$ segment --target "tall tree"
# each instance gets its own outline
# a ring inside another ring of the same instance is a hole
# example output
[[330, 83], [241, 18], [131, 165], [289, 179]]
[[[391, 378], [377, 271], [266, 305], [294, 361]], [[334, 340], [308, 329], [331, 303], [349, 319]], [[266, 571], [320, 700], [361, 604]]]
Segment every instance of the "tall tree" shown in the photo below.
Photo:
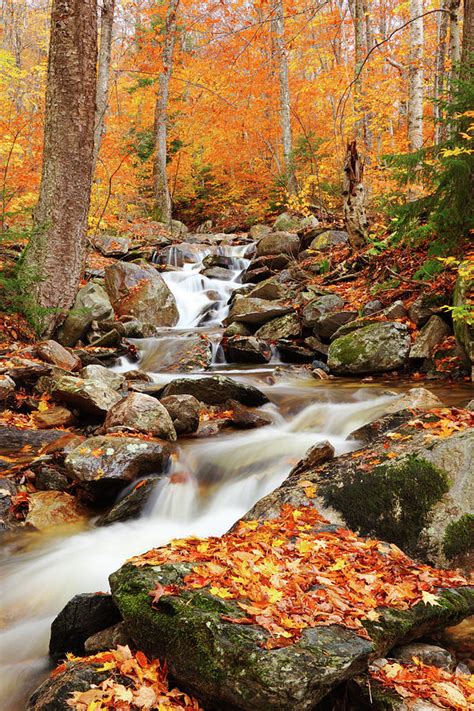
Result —
[[93, 172], [94, 174], [105, 128], [105, 117], [108, 106], [111, 56], [112, 46], [115, 0], [103, 0], [101, 10], [100, 33], [100, 45], [98, 58], [95, 123], [94, 134]]
[[154, 166], [154, 189], [156, 206], [160, 214], [161, 219], [167, 224], [171, 223], [172, 215], [172, 204], [167, 173], [167, 143], [168, 121], [169, 88], [172, 72], [173, 56], [177, 30], [177, 18], [180, 0], [169, 0], [166, 16], [164, 32], [164, 38], [162, 54], [162, 67], [158, 82], [158, 92], [155, 107], [155, 140], [156, 146]]
[[423, 83], [423, 45], [424, 39], [423, 16], [423, 0], [410, 0], [410, 42], [409, 75], [408, 120], [408, 138], [410, 151], [415, 151], [421, 149], [423, 142], [423, 100], [424, 96]]
[[358, 153], [356, 141], [354, 140], [347, 144], [346, 154], [344, 167], [343, 186], [344, 212], [344, 221], [346, 229], [348, 233], [350, 243], [353, 249], [358, 249], [364, 247], [368, 239], [369, 225], [366, 213], [366, 192], [363, 181], [364, 169], [364, 164]]
[[461, 72], [468, 74], [468, 70], [472, 70], [474, 62], [474, 4], [473, 0], [464, 0], [463, 32], [461, 62]]
[[289, 195], [297, 193], [297, 184], [293, 159], [293, 153], [291, 119], [289, 76], [288, 59], [285, 41], [285, 26], [283, 0], [273, 0], [273, 11], [275, 34], [275, 50], [278, 66], [280, 89], [280, 117], [286, 184]]
[[92, 174], [96, 85], [97, 39], [97, 0], [52, 0], [48, 69], [42, 174], [39, 199], [35, 214], [36, 229], [28, 246], [23, 264], [23, 277], [30, 283], [29, 292], [38, 306], [48, 310], [41, 318], [40, 329], [43, 335], [50, 335], [62, 320], [67, 309], [71, 307], [76, 294], [85, 263], [87, 219], [89, 207]]
[[457, 67], [461, 58], [461, 45], [459, 19], [461, 0], [447, 0], [447, 8], [449, 11], [450, 41], [449, 53], [451, 65], [451, 83], [455, 76]]
[[441, 122], [442, 116], [441, 103], [446, 86], [445, 80], [446, 60], [446, 45], [448, 30], [449, 15], [447, 11], [447, 3], [450, 0], [442, 0], [441, 7], [443, 11], [438, 14], [437, 21], [437, 42], [435, 60], [434, 97], [435, 143], [439, 144], [443, 137], [443, 126]]

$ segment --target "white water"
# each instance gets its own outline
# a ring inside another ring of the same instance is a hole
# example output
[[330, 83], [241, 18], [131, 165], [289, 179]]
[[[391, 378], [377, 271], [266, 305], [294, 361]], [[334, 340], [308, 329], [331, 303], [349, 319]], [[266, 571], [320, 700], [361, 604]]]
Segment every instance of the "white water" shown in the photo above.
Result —
[[[5, 563], [2, 593], [5, 627], [0, 636], [0, 651], [3, 660], [0, 675], [0, 711], [18, 711], [24, 707], [24, 699], [37, 684], [48, 665], [47, 651], [51, 621], [68, 600], [76, 593], [108, 589], [108, 575], [119, 567], [129, 557], [165, 543], [174, 537], [219, 535], [225, 532], [263, 496], [271, 491], [283, 481], [292, 467], [314, 443], [327, 439], [334, 445], [337, 454], [348, 451], [356, 445], [345, 439], [350, 432], [383, 413], [391, 397], [368, 395], [362, 388], [339, 392], [337, 387], [314, 381], [294, 381], [271, 387], [258, 383], [276, 403], [262, 408], [273, 416], [273, 424], [254, 431], [220, 435], [206, 439], [182, 440], [176, 450], [170, 474], [159, 486], [154, 500], [139, 520], [46, 540], [42, 544], [12, 558]], [[217, 299], [216, 319], [225, 315], [227, 296], [239, 283], [203, 279], [198, 273], [200, 264], [165, 275], [177, 299], [182, 317], [178, 328], [196, 326], [210, 299], [205, 293], [210, 280], [221, 298]], [[152, 375], [160, 373], [160, 358], [156, 357]], [[154, 344], [144, 344], [148, 353]], [[241, 375], [248, 380], [250, 370]], [[240, 377], [238, 368], [231, 373]]]

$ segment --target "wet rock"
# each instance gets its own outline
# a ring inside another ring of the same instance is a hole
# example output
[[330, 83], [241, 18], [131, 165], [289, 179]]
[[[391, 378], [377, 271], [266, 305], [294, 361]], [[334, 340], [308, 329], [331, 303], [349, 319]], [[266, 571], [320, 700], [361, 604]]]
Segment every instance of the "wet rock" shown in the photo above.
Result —
[[40, 343], [37, 347], [37, 353], [40, 358], [51, 364], [61, 368], [67, 371], [75, 371], [81, 369], [81, 362], [79, 358], [54, 340], [50, 340]]
[[9, 361], [8, 367], [4, 370], [2, 374], [12, 379], [17, 386], [32, 386], [43, 376], [48, 375], [51, 371], [51, 366], [46, 364], [40, 363], [25, 358], [11, 357]]
[[318, 228], [319, 223], [316, 217], [312, 215], [306, 217], [289, 212], [284, 212], [275, 219], [273, 226], [273, 231], [296, 232], [304, 230]]
[[15, 391], [15, 382], [12, 378], [7, 375], [0, 375], [0, 403], [2, 403], [9, 399], [10, 395], [11, 397]]
[[249, 327], [245, 324], [238, 321], [232, 323], [224, 330], [223, 335], [225, 337], [230, 337], [238, 335], [241, 336], [249, 336], [253, 334]]
[[328, 354], [328, 365], [333, 373], [342, 375], [384, 372], [397, 369], [405, 365], [411, 345], [411, 341], [407, 326], [397, 322], [391, 323], [380, 322], [357, 330], [345, 336], [338, 338], [331, 343]]
[[328, 345], [323, 343], [320, 339], [314, 336], [310, 336], [304, 340], [304, 344], [310, 349], [315, 356], [320, 356], [326, 358], [328, 353], [329, 347]]
[[203, 266], [207, 269], [209, 268], [218, 267], [223, 268], [228, 270], [233, 268], [235, 262], [235, 258], [233, 257], [220, 254], [210, 254], [205, 257], [202, 261]]
[[[26, 452], [33, 457], [40, 450], [50, 453], [55, 452], [61, 453], [66, 452], [78, 445], [84, 438], [61, 430], [47, 430], [23, 429], [10, 426], [4, 426], [0, 424], [0, 440], [1, 444], [0, 453], [0, 470], [7, 469], [11, 466], [11, 460], [8, 456], [16, 453], [17, 457], [19, 449]], [[7, 455], [4, 461], [2, 455]]]
[[111, 235], [97, 235], [91, 239], [95, 247], [106, 257], [120, 257], [125, 255], [129, 252], [130, 242], [127, 237], [123, 237]]
[[54, 399], [64, 402], [72, 408], [93, 416], [99, 416], [103, 415], [115, 404], [121, 399], [120, 395], [109, 387], [96, 381], [72, 376], [60, 376], [52, 380], [51, 387], [51, 393]]
[[65, 670], [60, 672], [54, 676], [48, 677], [32, 695], [26, 707], [26, 711], [63, 711], [70, 708], [68, 703], [73, 692], [85, 692], [94, 686], [98, 686], [110, 676], [110, 670], [100, 671], [104, 664], [81, 664], [67, 661]]
[[17, 493], [17, 487], [14, 482], [3, 476], [0, 480], [0, 532], [11, 527], [15, 527], [15, 522], [11, 516], [11, 505], [12, 499]]
[[229, 400], [236, 400], [245, 405], [256, 407], [265, 404], [270, 400], [259, 390], [253, 386], [244, 384], [227, 377], [218, 375], [206, 377], [189, 379], [184, 378], [175, 380], [168, 384], [163, 390], [161, 394], [161, 400], [170, 395], [177, 395], [184, 394], [193, 395], [198, 401], [213, 405], [223, 404]]
[[317, 251], [327, 251], [339, 245], [348, 243], [348, 235], [346, 231], [331, 230], [327, 230], [322, 232], [313, 239], [310, 245], [310, 249]]
[[106, 291], [98, 283], [90, 282], [79, 290], [72, 308], [65, 320], [60, 331], [59, 339], [64, 346], [74, 347], [78, 341], [83, 339], [91, 325], [93, 321], [98, 321], [108, 319], [112, 319], [114, 315], [113, 309]]
[[300, 241], [297, 235], [282, 231], [276, 231], [265, 236], [258, 242], [256, 252], [257, 256], [261, 256], [285, 254], [295, 256], [298, 254], [300, 247]]
[[237, 298], [231, 307], [227, 321], [229, 324], [235, 321], [257, 325], [266, 323], [277, 317], [284, 315], [292, 311], [291, 306], [287, 306], [274, 301], [245, 297]]
[[367, 302], [362, 309], [362, 316], [369, 316], [376, 313], [380, 312], [383, 308], [383, 304], [378, 300], [372, 300]]
[[421, 359], [430, 358], [436, 348], [451, 332], [449, 327], [443, 319], [438, 316], [432, 316], [427, 323], [423, 326], [410, 350], [409, 357], [412, 359]]
[[46, 530], [52, 527], [59, 526], [68, 525], [85, 521], [86, 512], [78, 503], [76, 499], [68, 493], [53, 490], [36, 492], [29, 495], [29, 507], [25, 522], [39, 530]]
[[69, 480], [64, 472], [51, 466], [43, 465], [36, 472], [35, 481], [35, 485], [38, 490], [51, 491], [66, 491], [69, 487]]
[[253, 429], [272, 424], [272, 420], [269, 416], [246, 407], [234, 400], [229, 400], [226, 404], [226, 409], [232, 410], [231, 425], [238, 429]]
[[176, 441], [176, 432], [168, 412], [157, 399], [149, 395], [135, 392], [130, 394], [110, 408], [107, 414], [104, 425], [106, 432], [116, 428], [125, 428], [171, 441]]
[[471, 366], [471, 380], [474, 373], [474, 325], [469, 321], [468, 314], [472, 312], [472, 306], [474, 299], [474, 272], [472, 261], [466, 260], [459, 265], [458, 272], [458, 277], [455, 288], [453, 298], [453, 303], [455, 307], [460, 307], [461, 311], [460, 317], [454, 320], [454, 330], [457, 341], [462, 347]]
[[71, 411], [64, 407], [57, 405], [43, 411], [38, 410], [32, 413], [33, 420], [39, 429], [50, 429], [73, 426], [76, 422], [76, 419]]
[[321, 316], [341, 309], [344, 305], [344, 300], [336, 294], [325, 294], [309, 302], [304, 308], [302, 313], [303, 321], [303, 325], [307, 327], [313, 328], [317, 327], [318, 321]]
[[125, 382], [125, 378], [121, 373], [114, 372], [104, 366], [96, 364], [91, 364], [82, 369], [80, 374], [82, 378], [94, 382], [96, 385], [114, 390], [119, 390]]
[[166, 397], [162, 397], [160, 401], [162, 405], [166, 408], [172, 420], [176, 432], [183, 435], [192, 434], [198, 430], [200, 418], [200, 405], [198, 400], [192, 395], [183, 394], [181, 395], [170, 395]]
[[394, 320], [399, 318], [403, 318], [407, 316], [407, 311], [402, 301], [398, 300], [383, 310], [384, 315], [389, 319], [393, 319]]
[[159, 441], [148, 441], [133, 437], [99, 436], [90, 438], [77, 447], [66, 456], [65, 466], [70, 475], [96, 500], [109, 499], [118, 493], [127, 484], [148, 473], [162, 474], [166, 468], [171, 450], [167, 443]]
[[336, 311], [328, 314], [324, 314], [318, 318], [313, 330], [320, 338], [328, 340], [337, 332], [340, 327], [356, 319], [359, 314], [355, 311]]
[[444, 403], [433, 393], [425, 388], [411, 388], [405, 393], [394, 400], [387, 408], [387, 412], [396, 412], [402, 410], [407, 410], [411, 409], [424, 410], [434, 408], [440, 408], [444, 407]]
[[[312, 361], [311, 366], [314, 370], [313, 371], [313, 376], [315, 375], [314, 371], [321, 371], [326, 374], [330, 374], [330, 370], [327, 365], [327, 364], [322, 361], [316, 359]], [[320, 377], [320, 373], [315, 374], [319, 377]]]
[[100, 593], [86, 593], [74, 596], [61, 611], [54, 620], [51, 626], [51, 634], [49, 648], [50, 655], [56, 659], [63, 657], [68, 651], [80, 656], [84, 653], [84, 642], [94, 634], [107, 628], [121, 621], [121, 616], [110, 594]]
[[260, 283], [249, 292], [248, 296], [268, 300], [279, 300], [288, 296], [288, 289], [275, 278], [270, 278]]
[[255, 224], [250, 227], [249, 233], [249, 237], [253, 240], [257, 241], [261, 239], [270, 233], [272, 229], [269, 225], [263, 224]]
[[188, 337], [171, 335], [160, 338], [154, 342], [154, 347], [143, 352], [140, 364], [141, 369], [150, 372], [159, 372], [165, 370], [171, 372], [189, 372], [208, 369], [212, 362], [212, 344], [208, 337], [192, 335]]
[[416, 658], [426, 665], [442, 668], [452, 672], [456, 665], [455, 659], [449, 651], [441, 647], [423, 642], [413, 642], [395, 648], [391, 651], [389, 656], [405, 664], [413, 664], [413, 659]]
[[107, 268], [105, 272], [105, 285], [115, 311], [118, 315], [130, 314], [139, 320], [158, 326], [175, 326], [179, 319], [179, 314], [174, 297], [164, 280], [153, 266], [146, 264], [141, 265], [132, 263], [116, 262]]
[[310, 362], [314, 356], [314, 350], [306, 345], [305, 342], [299, 342], [288, 339], [281, 339], [277, 341], [276, 345], [282, 361], [287, 362]]
[[233, 273], [228, 269], [221, 267], [211, 267], [213, 268], [208, 268], [202, 271], [201, 274], [206, 277], [210, 279], [214, 279], [218, 280], [229, 281], [233, 279]]
[[158, 477], [147, 477], [139, 481], [132, 490], [116, 503], [109, 512], [100, 517], [95, 524], [98, 526], [104, 526], [119, 522], [138, 518], [142, 514], [144, 509], [152, 496], [157, 484], [161, 479]]
[[252, 336], [240, 336], [236, 335], [227, 339], [223, 342], [223, 347], [227, 362], [244, 363], [268, 363], [271, 359], [272, 353], [271, 349], [266, 342]]
[[242, 283], [247, 284], [257, 284], [263, 281], [267, 280], [274, 275], [274, 271], [265, 265], [261, 266], [250, 265], [241, 275]]
[[88, 655], [92, 655], [112, 649], [116, 649], [118, 645], [123, 646], [129, 646], [131, 641], [130, 637], [126, 629], [126, 625], [122, 622], [118, 622], [104, 630], [96, 633], [87, 639], [84, 644], [85, 653]]
[[294, 312], [292, 312], [272, 320], [262, 326], [256, 331], [255, 336], [257, 338], [269, 340], [273, 341], [281, 339], [285, 339], [300, 335], [301, 327], [300, 321], [298, 315]]

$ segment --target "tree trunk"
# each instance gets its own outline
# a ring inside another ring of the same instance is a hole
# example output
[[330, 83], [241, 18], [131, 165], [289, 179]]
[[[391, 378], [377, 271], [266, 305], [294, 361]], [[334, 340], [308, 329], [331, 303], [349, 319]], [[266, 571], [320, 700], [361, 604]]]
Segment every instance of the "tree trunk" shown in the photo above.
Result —
[[94, 135], [93, 172], [94, 175], [105, 127], [105, 117], [108, 106], [110, 71], [115, 0], [104, 0], [101, 11], [100, 34], [100, 46], [98, 60], [96, 102], [95, 124]]
[[349, 6], [353, 21], [354, 27], [354, 112], [356, 117], [355, 128], [355, 132], [356, 140], [361, 140], [364, 132], [364, 119], [362, 103], [362, 80], [360, 72], [366, 51], [366, 47], [364, 9], [364, 4], [363, 0], [350, 0]]
[[410, 24], [410, 44], [409, 77], [408, 122], [408, 138], [410, 151], [417, 151], [423, 146], [423, 67], [422, 63], [423, 59], [423, 19], [421, 16], [423, 12], [423, 0], [410, 0], [410, 17], [412, 21]]
[[474, 0], [464, 0], [464, 11], [463, 34], [462, 46], [461, 65], [461, 71], [462, 75], [469, 76], [470, 72], [472, 69], [474, 61]]
[[[443, 139], [443, 125], [441, 124], [442, 112], [440, 102], [443, 98], [445, 87], [446, 53], [446, 45], [448, 29], [448, 23], [449, 17], [447, 12], [440, 12], [437, 19], [437, 45], [435, 61], [434, 98], [435, 144], [439, 144]], [[446, 0], [443, 0], [441, 8], [446, 9]]]
[[97, 40], [97, 0], [53, 0], [51, 14], [51, 27], [46, 97], [43, 160], [39, 200], [35, 214], [35, 230], [27, 249], [22, 269], [24, 278], [29, 284], [29, 294], [36, 305], [48, 311], [39, 317], [39, 330], [44, 335], [50, 335], [72, 305], [78, 288], [86, 257], [86, 235], [92, 173], [96, 84]]
[[169, 0], [166, 18], [162, 60], [163, 67], [159, 76], [158, 91], [155, 108], [155, 137], [156, 147], [154, 167], [154, 186], [156, 206], [160, 214], [161, 220], [167, 224], [171, 224], [172, 214], [172, 204], [167, 173], [167, 134], [169, 87], [172, 71], [173, 54], [177, 28], [177, 16], [180, 0]]
[[278, 65], [280, 89], [280, 119], [282, 136], [283, 152], [287, 190], [290, 195], [297, 193], [297, 182], [294, 168], [291, 123], [290, 100], [289, 78], [288, 59], [285, 44], [285, 30], [283, 0], [273, 0], [274, 4], [273, 7], [275, 34], [275, 46]]
[[459, 20], [459, 16], [461, 0], [448, 0], [447, 7], [450, 13], [449, 19], [450, 35], [449, 52], [451, 65], [450, 84], [456, 76], [456, 70], [461, 58], [461, 46]]
[[368, 222], [366, 214], [366, 192], [363, 183], [363, 178], [364, 166], [358, 154], [356, 142], [355, 140], [348, 143], [344, 168], [344, 182], [343, 186], [344, 208], [344, 218], [345, 226], [349, 236], [349, 240], [353, 249], [360, 249], [366, 245], [368, 238]]

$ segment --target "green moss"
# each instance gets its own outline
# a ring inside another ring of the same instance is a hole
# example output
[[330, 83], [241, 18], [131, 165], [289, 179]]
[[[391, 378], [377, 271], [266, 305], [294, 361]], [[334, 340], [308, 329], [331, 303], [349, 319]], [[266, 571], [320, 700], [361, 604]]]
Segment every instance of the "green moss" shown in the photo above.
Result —
[[366, 535], [373, 535], [396, 544], [404, 550], [411, 551], [415, 549], [420, 534], [427, 522], [431, 509], [449, 489], [448, 476], [445, 472], [424, 459], [411, 455], [400, 463], [394, 464], [389, 463], [376, 466], [370, 473], [357, 469], [348, 475], [343, 486], [329, 480], [319, 490], [327, 504], [342, 513], [349, 527]]
[[450, 523], [446, 528], [443, 541], [443, 549], [444, 553], [448, 559], [453, 558], [457, 556], [466, 554], [473, 551], [474, 547], [474, 515], [469, 514], [465, 514], [457, 520]]

